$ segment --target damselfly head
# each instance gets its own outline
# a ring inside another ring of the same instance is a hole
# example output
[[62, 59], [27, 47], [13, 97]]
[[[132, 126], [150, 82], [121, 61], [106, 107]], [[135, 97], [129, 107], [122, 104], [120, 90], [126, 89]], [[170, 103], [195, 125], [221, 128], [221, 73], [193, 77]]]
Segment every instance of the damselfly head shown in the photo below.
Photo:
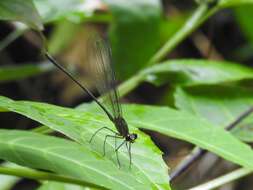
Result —
[[137, 134], [133, 133], [132, 134], [128, 134], [126, 137], [126, 141], [129, 141], [130, 143], [134, 143], [134, 142], [137, 138], [138, 137]]

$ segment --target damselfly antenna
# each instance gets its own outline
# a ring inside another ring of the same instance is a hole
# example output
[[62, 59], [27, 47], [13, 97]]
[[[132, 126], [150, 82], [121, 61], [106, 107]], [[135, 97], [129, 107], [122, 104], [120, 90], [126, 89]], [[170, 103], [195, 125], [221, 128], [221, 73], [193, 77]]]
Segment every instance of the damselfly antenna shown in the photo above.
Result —
[[[137, 138], [137, 134], [129, 132], [129, 129], [127, 123], [122, 115], [122, 111], [121, 106], [119, 102], [119, 97], [118, 92], [116, 88], [116, 82], [115, 73], [112, 67], [111, 51], [107, 43], [97, 36], [95, 38], [91, 38], [88, 51], [88, 57], [87, 64], [89, 67], [89, 71], [94, 78], [97, 89], [101, 94], [106, 94], [109, 101], [109, 106], [110, 110], [105, 106], [95, 97], [91, 91], [82, 84], [69, 72], [62, 66], [47, 52], [46, 51], [45, 56], [58, 68], [70, 78], [85, 92], [93, 99], [106, 114], [113, 123], [117, 131], [115, 131], [107, 127], [103, 127], [97, 130], [92, 136], [89, 142], [91, 143], [94, 138], [100, 131], [105, 130], [109, 131], [114, 135], [106, 135], [104, 140], [103, 147], [103, 155], [105, 155], [105, 148], [106, 142], [108, 138], [115, 138], [115, 149], [117, 161], [120, 168], [120, 163], [118, 155], [118, 150], [125, 144], [127, 148], [129, 156], [130, 164], [130, 168], [132, 163], [131, 149], [131, 145]], [[116, 143], [116, 139], [124, 139], [122, 143], [118, 147]]]

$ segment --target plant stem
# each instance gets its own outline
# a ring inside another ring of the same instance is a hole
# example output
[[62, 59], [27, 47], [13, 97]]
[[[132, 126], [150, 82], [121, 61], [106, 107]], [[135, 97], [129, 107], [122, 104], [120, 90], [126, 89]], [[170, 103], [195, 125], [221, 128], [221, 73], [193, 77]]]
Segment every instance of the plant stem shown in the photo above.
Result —
[[202, 19], [209, 9], [207, 3], [203, 3], [199, 5], [199, 6], [193, 14], [186, 22], [181, 29], [172, 36], [157, 53], [153, 56], [149, 62], [149, 65], [152, 65], [160, 61], [170, 52], [191, 33], [205, 21]]
[[31, 179], [40, 180], [44, 180], [55, 181], [60, 182], [73, 184], [77, 185], [84, 186], [92, 187], [100, 189], [107, 189], [107, 188], [82, 180], [64, 176], [60, 175], [58, 175], [47, 172], [38, 171], [30, 169], [20, 168], [14, 168], [0, 167], [0, 174], [10, 175], [14, 176], [23, 177]]
[[144, 73], [140, 72], [130, 78], [119, 86], [118, 88], [120, 95], [119, 93], [120, 97], [121, 97], [125, 95], [131, 91], [135, 88], [143, 81], [145, 76]]
[[253, 172], [253, 171], [245, 168], [241, 168], [234, 171], [222, 176], [208, 182], [204, 184], [197, 186], [193, 188], [188, 189], [190, 190], [210, 190], [221, 186], [225, 184], [248, 175]]
[[189, 168], [192, 164], [193, 163], [200, 159], [202, 155], [204, 155], [207, 151], [202, 149], [198, 147], [197, 147], [193, 148], [193, 149], [190, 154], [185, 157], [177, 166], [175, 170], [170, 174], [170, 181], [174, 180], [177, 177]]
[[[216, 8], [212, 8], [211, 10], [208, 9], [208, 5], [206, 3], [202, 3], [198, 7], [193, 14], [179, 31], [175, 33], [173, 37], [172, 37], [166, 42], [164, 46], [160, 48], [156, 54], [150, 59], [147, 65], [150, 66], [155, 64], [160, 61], [169, 53], [181, 42], [191, 33], [198, 27], [215, 12], [218, 10]], [[135, 88], [143, 81], [145, 77], [143, 71], [143, 70], [130, 78], [119, 86], [119, 89], [120, 97], [124, 96]]]
[[18, 38], [26, 32], [29, 29], [23, 26], [21, 27], [17, 25], [16, 24], [16, 28], [6, 37], [1, 41], [0, 46], [0, 53], [3, 50]]
[[[171, 173], [170, 178], [171, 182], [173, 180], [189, 168], [192, 164], [203, 156], [207, 151], [198, 147], [195, 147], [189, 155], [184, 158], [182, 162], [177, 166], [175, 170]], [[251, 107], [236, 118], [232, 123], [225, 127], [225, 129], [230, 131], [230, 130], [234, 128], [246, 118], [251, 114], [253, 113], [253, 107]]]

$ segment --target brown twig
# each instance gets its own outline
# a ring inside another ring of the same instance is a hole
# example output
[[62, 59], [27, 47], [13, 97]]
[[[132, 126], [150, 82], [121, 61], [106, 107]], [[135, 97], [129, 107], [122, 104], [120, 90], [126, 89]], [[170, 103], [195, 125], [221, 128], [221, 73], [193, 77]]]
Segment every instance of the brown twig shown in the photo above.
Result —
[[[201, 158], [207, 151], [198, 147], [197, 147], [192, 150], [192, 151], [176, 168], [170, 175], [170, 179], [171, 181], [173, 180], [185, 171], [195, 162]], [[241, 122], [253, 112], [253, 107], [251, 107], [251, 108], [244, 112], [239, 116], [237, 117], [235, 121], [234, 121], [226, 127], [225, 128], [226, 130], [230, 130], [234, 128], [236, 126]]]

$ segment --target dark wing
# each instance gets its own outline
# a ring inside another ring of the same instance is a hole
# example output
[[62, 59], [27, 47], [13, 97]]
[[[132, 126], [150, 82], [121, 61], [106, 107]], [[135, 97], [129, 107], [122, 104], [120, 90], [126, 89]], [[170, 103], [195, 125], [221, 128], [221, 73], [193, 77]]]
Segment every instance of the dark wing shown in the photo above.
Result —
[[116, 82], [115, 73], [112, 67], [112, 63], [111, 50], [109, 46], [109, 44], [104, 41], [97, 35], [89, 39], [88, 42], [87, 51], [88, 49], [87, 55], [88, 59], [87, 61], [87, 65], [89, 68], [88, 72], [90, 72], [91, 77], [98, 91], [102, 96], [103, 94], [103, 102], [114, 118], [117, 118], [122, 116], [122, 112], [121, 107], [119, 103], [119, 97], [118, 92], [116, 88]]

